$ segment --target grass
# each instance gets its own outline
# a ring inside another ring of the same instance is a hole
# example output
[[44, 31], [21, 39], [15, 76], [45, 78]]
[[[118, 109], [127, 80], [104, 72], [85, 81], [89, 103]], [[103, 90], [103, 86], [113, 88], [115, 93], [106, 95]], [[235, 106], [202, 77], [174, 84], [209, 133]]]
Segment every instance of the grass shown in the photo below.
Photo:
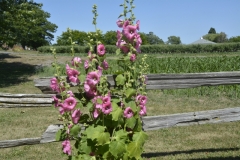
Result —
[[[231, 122], [229, 123], [213, 124], [197, 125], [181, 127], [176, 127], [152, 131], [147, 131], [149, 138], [144, 147], [145, 151], [143, 155], [144, 159], [174, 159], [200, 159], [225, 160], [229, 159], [235, 160], [240, 159], [240, 122]], [[216, 109], [220, 109], [230, 107], [236, 107], [240, 105], [240, 100], [237, 95], [237, 85], [230, 90], [217, 87], [211, 87], [212, 89], [208, 87], [204, 87], [189, 89], [167, 90], [154, 90], [148, 91], [148, 96], [149, 100], [147, 106], [148, 115], [161, 115], [196, 111]], [[37, 107], [35, 108], [0, 108], [0, 140], [40, 137], [49, 125], [59, 123], [58, 119], [58, 111], [53, 107], [47, 107], [43, 108]], [[0, 149], [0, 159], [7, 160], [17, 160], [36, 159], [52, 160], [67, 159], [61, 156], [61, 142], [55, 142], [53, 143], [43, 144]], [[16, 83], [4, 86], [0, 86], [0, 92], [11, 93], [41, 93], [40, 90], [35, 87], [32, 81], [33, 77], [46, 76], [49, 69], [47, 72], [43, 71], [35, 72], [26, 76], [26, 81]], [[41, 56], [37, 55], [40, 60]], [[13, 74], [9, 73], [10, 77]], [[24, 76], [24, 75], [19, 75], [19, 77]]]

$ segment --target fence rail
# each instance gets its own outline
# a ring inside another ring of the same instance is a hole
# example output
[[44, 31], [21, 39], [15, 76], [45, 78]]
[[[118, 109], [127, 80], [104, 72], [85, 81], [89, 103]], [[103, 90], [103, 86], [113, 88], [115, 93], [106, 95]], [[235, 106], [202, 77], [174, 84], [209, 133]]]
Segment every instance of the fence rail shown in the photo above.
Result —
[[[143, 127], [145, 131], [155, 130], [160, 129], [178, 126], [200, 125], [202, 124], [213, 123], [231, 122], [240, 120], [240, 107], [235, 107], [237, 108], [229, 108], [214, 110], [202, 111], [185, 113], [175, 114], [156, 116], [147, 116], [142, 118], [143, 122]], [[33, 138], [28, 138], [12, 140], [8, 140], [0, 141], [0, 148], [5, 148], [18, 146], [25, 145], [31, 145], [35, 144], [46, 143], [55, 142], [55, 136], [57, 131], [63, 127], [62, 124], [57, 124], [53, 125], [50, 125], [41, 137]]]
[[[151, 90], [156, 89], [174, 89], [187, 88], [191, 88], [203, 86], [208, 86], [225, 85], [240, 84], [240, 73], [239, 71], [235, 71], [233, 72], [217, 72], [195, 73], [173, 74], [148, 74], [147, 89]], [[45, 77], [37, 79], [34, 80], [35, 84], [36, 87], [40, 89], [43, 93], [55, 93], [51, 90], [50, 85], [50, 81], [51, 77]], [[110, 85], [112, 87], [116, 84], [112, 75], [107, 75], [107, 78]]]

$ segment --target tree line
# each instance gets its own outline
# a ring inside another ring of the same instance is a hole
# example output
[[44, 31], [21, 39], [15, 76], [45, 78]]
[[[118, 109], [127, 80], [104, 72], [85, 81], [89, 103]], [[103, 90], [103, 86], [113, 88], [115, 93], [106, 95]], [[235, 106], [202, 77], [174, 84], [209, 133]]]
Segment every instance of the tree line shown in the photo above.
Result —
[[[74, 42], [79, 45], [85, 45], [85, 43], [87, 39], [87, 32], [76, 30], [71, 30], [71, 32], [69, 32], [68, 30], [64, 32], [63, 31], [61, 35], [57, 37], [57, 43], [54, 45], [70, 45], [71, 43], [69, 37], [71, 37], [73, 42]], [[142, 45], [150, 45], [169, 44], [181, 44], [181, 42], [180, 37], [174, 36], [169, 36], [167, 42], [165, 42], [160, 38], [152, 32], [147, 33], [141, 32], [139, 32], [140, 36], [142, 40]], [[98, 39], [105, 44], [110, 45], [116, 45], [117, 39], [116, 35], [116, 31], [107, 31], [106, 33], [99, 36]], [[94, 32], [90, 32], [93, 34], [94, 34]]]

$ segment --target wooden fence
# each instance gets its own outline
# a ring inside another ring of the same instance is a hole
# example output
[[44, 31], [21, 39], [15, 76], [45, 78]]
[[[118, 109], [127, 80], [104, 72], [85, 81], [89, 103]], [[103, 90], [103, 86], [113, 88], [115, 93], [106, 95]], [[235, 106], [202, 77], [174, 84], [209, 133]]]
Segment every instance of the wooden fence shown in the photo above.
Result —
[[[202, 86], [224, 85], [231, 84], [240, 84], [240, 72], [216, 72], [212, 73], [200, 73], [178, 74], [164, 74], [154, 75], [152, 74], [148, 75], [147, 89], [163, 89], [186, 88], [190, 88]], [[238, 121], [240, 120], [240, 107], [233, 108], [229, 108], [216, 110], [202, 111], [186, 113], [166, 115], [156, 116], [149, 116], [143, 117], [143, 127], [146, 131], [150, 130], [154, 130], [176, 126], [184, 126], [197, 124], [216, 123]], [[51, 97], [55, 94], [48, 94], [53, 93], [50, 88], [50, 78], [49, 77], [45, 78], [35, 79], [35, 86], [42, 90], [43, 94], [12, 94], [0, 93], [0, 108], [29, 107], [48, 107], [52, 106], [52, 99]], [[13, 140], [8, 140], [0, 141], [0, 148], [12, 147], [16, 146], [25, 145], [29, 145], [43, 143], [54, 142], [56, 132], [62, 127], [61, 123], [56, 125], [50, 125], [41, 137], [19, 139]], [[111, 86], [115, 86], [115, 83], [112, 76], [108, 76], [108, 80]]]
[[[210, 86], [223, 85], [240, 84], [240, 73], [239, 71], [235, 71], [233, 72], [216, 72], [200, 73], [196, 73], [174, 74], [151, 74], [147, 75], [148, 79], [147, 84], [147, 89], [151, 90], [158, 89], [174, 89], [187, 88], [191, 88], [203, 86]], [[53, 93], [50, 87], [50, 78], [52, 77], [43, 77], [45, 78], [36, 79], [34, 80], [35, 84], [35, 86], [39, 88], [43, 93]], [[112, 75], [108, 75], [107, 78], [110, 85], [110, 86], [114, 86], [115, 82]]]

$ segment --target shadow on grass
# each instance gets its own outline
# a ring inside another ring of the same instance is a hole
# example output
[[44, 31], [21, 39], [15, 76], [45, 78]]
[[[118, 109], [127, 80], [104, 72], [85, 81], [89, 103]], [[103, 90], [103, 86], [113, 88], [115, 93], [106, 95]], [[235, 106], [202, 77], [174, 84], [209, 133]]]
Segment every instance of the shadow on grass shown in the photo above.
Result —
[[18, 58], [18, 56], [13, 56], [8, 54], [0, 53], [0, 88], [2, 87], [6, 87], [24, 82], [31, 81], [27, 78], [32, 75], [35, 74], [35, 70], [36, 66], [34, 65], [26, 64], [22, 62], [14, 62], [10, 63], [5, 61], [4, 59], [7, 58]]
[[[204, 152], [208, 153], [211, 152], [221, 152], [236, 151], [240, 151], [240, 148], [220, 148], [216, 149], [214, 148], [210, 148], [208, 149], [200, 149], [194, 150], [180, 151], [164, 152], [159, 152], [147, 153], [143, 153], [142, 156], [146, 158], [151, 158], [165, 156], [173, 155], [184, 154], [190, 154]], [[216, 157], [200, 158], [200, 159], [198, 158], [198, 160], [236, 160], [240, 160], [240, 156], [236, 156], [238, 157]], [[197, 160], [197, 159], [191, 159], [193, 160]]]

